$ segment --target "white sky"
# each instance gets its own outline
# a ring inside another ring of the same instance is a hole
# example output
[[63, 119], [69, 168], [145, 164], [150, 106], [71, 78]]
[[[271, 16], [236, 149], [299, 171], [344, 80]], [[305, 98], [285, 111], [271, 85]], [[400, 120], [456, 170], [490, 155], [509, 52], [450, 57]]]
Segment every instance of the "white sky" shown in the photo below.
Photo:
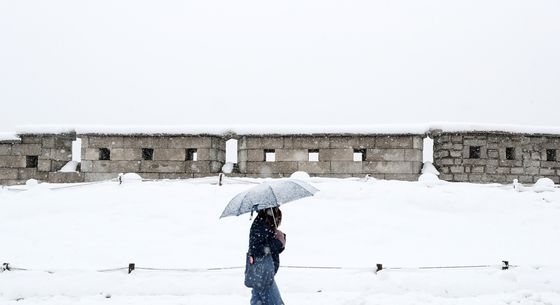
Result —
[[16, 125], [33, 124], [152, 124], [351, 124], [422, 123], [432, 121], [460, 121], [544, 125], [560, 125], [557, 119], [560, 109], [560, 0], [526, 0], [422, 1], [418, 0], [352, 1], [315, 0], [249, 1], [244, 0], [164, 1], [111, 0], [103, 1], [35, 1], [0, 1], [0, 131], [13, 131]]

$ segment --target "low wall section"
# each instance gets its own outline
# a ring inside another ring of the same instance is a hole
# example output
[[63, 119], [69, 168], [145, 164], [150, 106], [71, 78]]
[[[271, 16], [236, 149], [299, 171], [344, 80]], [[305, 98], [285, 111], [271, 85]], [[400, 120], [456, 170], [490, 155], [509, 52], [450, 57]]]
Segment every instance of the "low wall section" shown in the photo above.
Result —
[[534, 183], [540, 178], [546, 177], [551, 179], [556, 183], [560, 183], [560, 135], [519, 134], [498, 132], [459, 132], [453, 133], [437, 132], [433, 133], [434, 141], [434, 164], [441, 174], [440, 179], [448, 181], [486, 183], [492, 182], [503, 183], [511, 183], [515, 178], [524, 183]]
[[[417, 180], [421, 170], [422, 162], [423, 135], [349, 135], [345, 136], [329, 134], [325, 135], [246, 135], [239, 138], [238, 143], [238, 161], [239, 171], [241, 175], [252, 177], [287, 177], [296, 171], [304, 171], [313, 176], [330, 177], [344, 177], [363, 176], [367, 174], [380, 179]], [[275, 157], [266, 161], [267, 155]]]
[[116, 178], [118, 173], [139, 173], [144, 179], [171, 179], [201, 177], [214, 175], [220, 172], [225, 160], [225, 138], [218, 136], [160, 135], [117, 135], [79, 134], [82, 141], [82, 155], [81, 170], [85, 177], [85, 181], [95, 181]]

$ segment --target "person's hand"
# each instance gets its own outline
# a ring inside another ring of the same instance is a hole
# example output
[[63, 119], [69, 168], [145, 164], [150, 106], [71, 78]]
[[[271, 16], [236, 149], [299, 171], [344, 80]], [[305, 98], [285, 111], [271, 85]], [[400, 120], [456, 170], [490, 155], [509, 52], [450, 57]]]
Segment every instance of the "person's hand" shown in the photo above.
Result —
[[277, 239], [282, 242], [283, 246], [285, 246], [286, 242], [285, 235], [281, 230], [277, 230], [276, 233], [276, 239]]

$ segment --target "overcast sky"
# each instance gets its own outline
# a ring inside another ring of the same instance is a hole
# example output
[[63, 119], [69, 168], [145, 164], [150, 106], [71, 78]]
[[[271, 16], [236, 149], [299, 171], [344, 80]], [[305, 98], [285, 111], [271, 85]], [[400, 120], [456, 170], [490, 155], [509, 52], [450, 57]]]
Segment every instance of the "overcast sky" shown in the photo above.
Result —
[[141, 1], [136, 0], [80, 1], [7, 1], [0, 1], [0, 131], [12, 131], [18, 124], [164, 124], [349, 124], [420, 123], [432, 121], [456, 121], [544, 125], [559, 125], [560, 103], [560, 1], [471, 0], [467, 1], [376, 0], [352, 1], [257, 0]]

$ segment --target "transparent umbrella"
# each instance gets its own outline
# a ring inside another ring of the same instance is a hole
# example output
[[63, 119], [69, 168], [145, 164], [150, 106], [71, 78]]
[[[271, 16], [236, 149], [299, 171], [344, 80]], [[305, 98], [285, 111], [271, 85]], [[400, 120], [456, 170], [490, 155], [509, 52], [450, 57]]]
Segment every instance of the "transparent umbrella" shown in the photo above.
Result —
[[235, 196], [228, 204], [225, 208], [220, 218], [231, 216], [238, 216], [242, 214], [265, 209], [277, 207], [285, 203], [314, 195], [319, 190], [307, 183], [296, 179], [283, 180], [270, 182], [265, 182], [254, 187]]

